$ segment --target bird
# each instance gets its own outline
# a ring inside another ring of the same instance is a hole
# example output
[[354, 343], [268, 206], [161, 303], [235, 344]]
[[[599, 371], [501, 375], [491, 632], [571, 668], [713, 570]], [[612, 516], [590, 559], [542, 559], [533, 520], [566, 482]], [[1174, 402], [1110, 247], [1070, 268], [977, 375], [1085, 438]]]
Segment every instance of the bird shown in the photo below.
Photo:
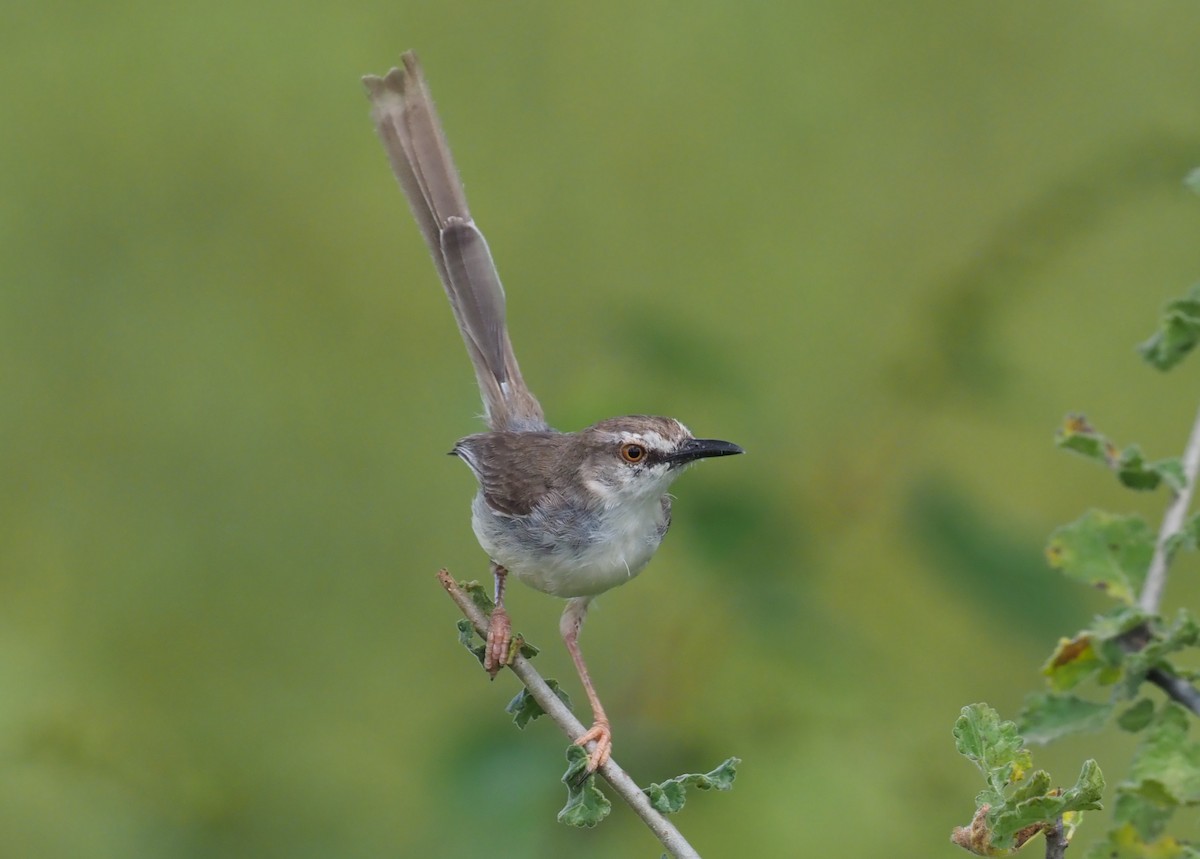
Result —
[[474, 221], [419, 59], [411, 50], [385, 76], [364, 76], [372, 119], [392, 169], [427, 244], [469, 354], [482, 397], [488, 430], [461, 438], [450, 452], [466, 463], [479, 484], [471, 506], [473, 532], [489, 559], [494, 581], [494, 606], [489, 622], [483, 665], [492, 677], [512, 659], [511, 622], [503, 601], [508, 577], [566, 601], [559, 630], [592, 708], [593, 724], [573, 741], [588, 750], [587, 773], [602, 767], [613, 751], [611, 724], [590, 677], [578, 640], [591, 600], [639, 575], [671, 526], [672, 499], [667, 490], [685, 469], [700, 460], [744, 453], [740, 446], [723, 440], [696, 438], [679, 419], [642, 414], [608, 418], [573, 433], [551, 429], [538, 400], [523, 380], [508, 333], [504, 291], [487, 242]]

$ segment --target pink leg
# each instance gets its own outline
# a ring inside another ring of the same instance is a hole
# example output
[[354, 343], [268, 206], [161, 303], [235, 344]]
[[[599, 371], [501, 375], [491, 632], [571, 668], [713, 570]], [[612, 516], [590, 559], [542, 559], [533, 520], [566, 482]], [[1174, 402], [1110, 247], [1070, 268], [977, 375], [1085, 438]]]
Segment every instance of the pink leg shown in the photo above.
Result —
[[603, 765], [611, 755], [612, 741], [610, 724], [595, 690], [578, 644], [578, 637], [591, 597], [569, 599], [560, 623], [560, 632], [574, 663], [590, 703], [593, 716], [593, 726], [573, 742], [578, 745], [585, 746], [590, 743], [595, 743], [589, 755], [588, 772], [593, 772]]
[[495, 584], [495, 606], [491, 614], [486, 643], [484, 667], [493, 679], [502, 667], [510, 663], [511, 621], [503, 605], [503, 600], [507, 569], [493, 562], [492, 567]]

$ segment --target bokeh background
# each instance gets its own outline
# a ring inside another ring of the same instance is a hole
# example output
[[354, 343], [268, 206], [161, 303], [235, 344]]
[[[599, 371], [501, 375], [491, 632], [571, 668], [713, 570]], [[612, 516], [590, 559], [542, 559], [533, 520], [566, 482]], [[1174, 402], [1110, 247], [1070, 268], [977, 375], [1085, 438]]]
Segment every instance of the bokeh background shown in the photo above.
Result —
[[[467, 521], [473, 478], [446, 450], [481, 424], [470, 368], [425, 250], [375, 139], [358, 76], [385, 71], [406, 47], [421, 52], [473, 204], [508, 286], [512, 332], [526, 375], [561, 429], [642, 410], [678, 416], [699, 433], [739, 441], [749, 455], [700, 466], [677, 485], [676, 526], [647, 572], [594, 608], [582, 641], [614, 724], [617, 756], [642, 784], [744, 758], [734, 792], [694, 797], [677, 822], [705, 856], [957, 856], [948, 831], [969, 819], [978, 774], [955, 754], [949, 730], [962, 705], [985, 699], [1013, 718], [1053, 644], [1106, 606], [1100, 597], [1060, 582], [1040, 557], [1047, 533], [1094, 505], [1158, 518], [1165, 499], [1124, 493], [1108, 473], [1052, 448], [1054, 426], [1071, 409], [1156, 458], [1180, 452], [1196, 407], [1195, 366], [1161, 377], [1134, 355], [1162, 305], [1200, 275], [1200, 202], [1179, 181], [1200, 159], [1200, 11], [1179, 3], [660, 4], [114, 2], [17, 4], [5, 10], [0, 57], [0, 855], [16, 857], [656, 857], [657, 844], [622, 806], [595, 831], [557, 825], [565, 741], [546, 723], [518, 733], [502, 710], [517, 688], [510, 674], [489, 683], [454, 638], [455, 611], [433, 578], [443, 564], [463, 579], [487, 575]], [[583, 699], [557, 635], [557, 601], [516, 586], [509, 600], [518, 627], [544, 648], [540, 668]], [[1091, 754], [1115, 782], [1127, 767], [1130, 741], [1109, 731], [1035, 753], [1065, 783]], [[1177, 564], [1165, 608], [1200, 602], [1195, 559]]]

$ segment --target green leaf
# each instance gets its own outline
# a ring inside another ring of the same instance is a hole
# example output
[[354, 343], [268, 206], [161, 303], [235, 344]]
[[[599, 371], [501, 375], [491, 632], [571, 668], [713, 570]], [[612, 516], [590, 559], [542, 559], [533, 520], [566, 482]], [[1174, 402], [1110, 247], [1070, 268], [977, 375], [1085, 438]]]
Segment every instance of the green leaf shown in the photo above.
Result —
[[1013, 791], [1006, 801], [1007, 805], [1012, 806], [1043, 798], [1051, 791], [1051, 778], [1045, 770], [1036, 770]]
[[1021, 733], [1027, 742], [1043, 744], [1075, 732], [1097, 730], [1104, 725], [1113, 708], [1111, 703], [1096, 703], [1071, 695], [1062, 695], [1050, 693], [1038, 693], [1028, 697], [1024, 708], [1018, 718]]
[[1132, 489], [1146, 491], [1155, 489], [1163, 480], [1178, 492], [1186, 482], [1181, 461], [1175, 458], [1148, 463], [1137, 445], [1131, 445], [1119, 453], [1116, 444], [1092, 426], [1083, 414], [1068, 414], [1056, 434], [1055, 442], [1058, 447], [1075, 452], [1101, 464], [1116, 472], [1122, 484]]
[[510, 646], [510, 657], [513, 652], [517, 652], [527, 659], [532, 659], [540, 653], [540, 648], [526, 641], [522, 634], [516, 632], [513, 636]]
[[1165, 483], [1176, 492], [1182, 491], [1187, 486], [1187, 480], [1182, 460], [1176, 456], [1151, 463], [1149, 467], [1160, 475]]
[[1035, 792], [1017, 791], [1007, 806], [992, 817], [992, 845], [995, 849], [1004, 850], [1011, 847], [1018, 832], [1034, 825], [1051, 823], [1062, 813], [1101, 809], [1100, 801], [1105, 784], [1103, 776], [1095, 760], [1085, 761], [1075, 785], [1060, 793], [1050, 790], [1050, 777], [1043, 771], [1038, 771], [1031, 780], [1037, 782], [1041, 790]]
[[739, 758], [733, 757], [728, 759], [715, 769], [705, 774], [683, 774], [662, 783], [652, 784], [644, 790], [655, 809], [664, 814], [678, 812], [685, 804], [687, 787], [693, 787], [699, 790], [714, 790], [726, 791], [730, 790], [736, 777], [736, 767], [741, 762]]
[[1154, 839], [1161, 835], [1175, 810], [1173, 806], [1160, 804], [1136, 793], [1125, 789], [1125, 785], [1119, 785], [1113, 815], [1114, 825], [1130, 825], [1141, 839], [1146, 840]]
[[1154, 715], [1154, 703], [1149, 699], [1143, 698], [1120, 715], [1116, 721], [1118, 726], [1122, 729], [1129, 732], [1138, 732], [1144, 729], [1151, 721]]
[[[543, 708], [535, 699], [528, 689], [523, 687], [504, 709], [513, 716], [513, 722], [518, 728], [523, 730], [530, 722], [545, 714]], [[570, 709], [572, 705], [569, 696], [559, 685], [558, 681], [554, 679], [547, 679], [546, 683], [559, 699]]]
[[1000, 720], [997, 711], [985, 704], [978, 703], [963, 708], [953, 730], [957, 750], [979, 767], [989, 786], [989, 804], [1003, 802], [1003, 791], [1006, 786], [1022, 779], [1032, 763], [1031, 753], [1026, 749], [1014, 722]]
[[475, 630], [470, 620], [463, 618], [456, 622], [456, 627], [458, 631], [458, 640], [467, 649], [483, 664], [485, 656], [486, 646], [480, 641], [476, 641]]
[[572, 744], [566, 751], [568, 767], [562, 778], [563, 783], [567, 786], [568, 796], [566, 804], [557, 816], [558, 822], [577, 827], [592, 827], [601, 822], [611, 812], [611, 803], [596, 785], [596, 773], [586, 774], [588, 759], [588, 752], [580, 746]]
[[[1070, 639], [1063, 638], [1041, 669], [1055, 692], [1066, 692], [1088, 679], [1094, 679], [1102, 685], [1117, 683], [1116, 694], [1119, 698], [1133, 698], [1151, 670], [1160, 669], [1186, 679], [1188, 673], [1175, 667], [1168, 659], [1173, 653], [1200, 645], [1200, 624], [1187, 610], [1181, 610], [1169, 628], [1164, 631], [1160, 620], [1147, 614], [1136, 606], [1122, 606], [1093, 620], [1092, 626]], [[1042, 742], [1073, 730], [1085, 729], [1087, 724], [1071, 725], [1072, 718], [1086, 720], [1093, 714], [1087, 712], [1088, 703], [1066, 696], [1031, 697], [1023, 723], [1032, 742]], [[1054, 722], [1059, 719], [1064, 721], [1061, 732]], [[1063, 709], [1045, 711], [1052, 705]], [[1095, 718], [1101, 718], [1099, 710], [1095, 710]]]
[[1191, 287], [1186, 297], [1169, 302], [1165, 307], [1159, 322], [1158, 330], [1146, 341], [1137, 349], [1144, 359], [1160, 370], [1169, 370], [1193, 349], [1200, 338], [1200, 283]]
[[1132, 445], [1121, 452], [1117, 465], [1118, 478], [1124, 486], [1137, 490], [1153, 490], [1157, 487], [1161, 479], [1160, 475], [1147, 467], [1144, 456], [1138, 445]]
[[1188, 711], [1176, 704], [1169, 702], [1164, 704], [1157, 717], [1147, 729], [1131, 764], [1129, 778], [1121, 786], [1121, 790], [1136, 793], [1163, 805], [1200, 805], [1200, 743], [1188, 739], [1189, 720]]
[[1118, 454], [1116, 446], [1090, 424], [1083, 414], [1071, 413], [1066, 416], [1055, 437], [1055, 445], [1061, 448], [1072, 451], [1112, 468], [1116, 465]]
[[954, 730], [958, 751], [976, 763], [987, 780], [988, 788], [978, 795], [976, 812], [970, 827], [957, 827], [951, 837], [952, 842], [976, 854], [986, 856], [1000, 855], [1017, 849], [1061, 816], [1064, 820], [1064, 834], [1073, 833], [1079, 824], [1079, 813], [1098, 808], [1105, 781], [1095, 760], [1086, 761], [1074, 786], [1064, 791], [1053, 788], [1050, 776], [1043, 770], [1028, 772], [1032, 765], [1031, 757], [1013, 722], [1002, 722], [995, 710], [985, 704], [975, 704], [963, 709]]
[[1093, 635], [1087, 631], [1083, 631], [1073, 639], [1061, 638], [1055, 650], [1041, 669], [1053, 689], [1062, 692], [1073, 688], [1081, 682], [1101, 672], [1106, 668], [1106, 664], [1101, 658]]
[[1200, 624], [1185, 610], [1181, 610], [1170, 628], [1163, 634], [1155, 634], [1141, 649], [1128, 654], [1125, 660], [1125, 670], [1126, 674], [1124, 685], [1125, 694], [1133, 696], [1151, 669], [1160, 668], [1175, 673], [1166, 656], [1183, 649], [1196, 646], [1200, 639]]
[[459, 583], [460, 589], [466, 593], [471, 599], [485, 614], [490, 615], [494, 607], [494, 603], [484, 586], [474, 580]]
[[1137, 606], [1118, 606], [1106, 613], [1094, 617], [1087, 633], [1102, 645], [1121, 638], [1149, 621], [1152, 617]]
[[1063, 638], [1041, 669], [1050, 686], [1060, 693], [1073, 688], [1086, 679], [1094, 679], [1102, 685], [1110, 685], [1120, 680], [1130, 653], [1123, 641], [1127, 635], [1148, 622], [1148, 617], [1138, 606], [1120, 606], [1107, 613], [1094, 618], [1090, 629], [1081, 630], [1073, 639]]
[[1119, 480], [1126, 486], [1136, 490], [1153, 490], [1164, 480], [1175, 492], [1180, 490], [1187, 484], [1181, 460], [1177, 458], [1170, 458], [1150, 463], [1146, 462], [1139, 447], [1132, 444], [1122, 452], [1116, 466]]
[[1118, 515], [1092, 510], [1071, 524], [1059, 528], [1051, 536], [1046, 552], [1051, 567], [1060, 570], [1068, 577], [1096, 587], [1128, 605], [1132, 605], [1144, 579], [1154, 550], [1154, 537], [1148, 526], [1140, 517]]
[[1151, 842], [1145, 841], [1131, 824], [1125, 824], [1110, 831], [1107, 840], [1094, 844], [1086, 855], [1086, 859], [1200, 859], [1200, 850], [1193, 846], [1168, 836], [1163, 837]]

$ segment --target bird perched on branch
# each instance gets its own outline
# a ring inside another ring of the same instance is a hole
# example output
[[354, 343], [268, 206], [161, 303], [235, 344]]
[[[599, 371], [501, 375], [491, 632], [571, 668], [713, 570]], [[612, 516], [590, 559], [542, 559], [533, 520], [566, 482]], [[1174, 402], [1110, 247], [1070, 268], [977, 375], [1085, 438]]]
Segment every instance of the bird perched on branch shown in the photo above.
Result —
[[372, 116], [392, 168], [427, 243], [469, 353], [481, 392], [489, 431], [462, 438], [451, 451], [469, 466], [480, 486], [472, 504], [472, 526], [477, 539], [490, 558], [495, 581], [495, 603], [487, 638], [485, 667], [493, 677], [510, 659], [511, 623], [503, 602], [508, 575], [538, 590], [567, 600], [559, 629], [592, 706], [593, 726], [574, 741], [589, 748], [589, 772], [606, 762], [612, 747], [611, 726], [590, 678], [577, 639], [592, 598], [637, 576], [655, 552], [671, 524], [670, 485], [687, 467], [701, 459], [743, 453], [741, 447], [726, 441], [697, 438], [674, 418], [639, 415], [609, 418], [572, 434], [550, 429], [539, 403], [523, 380], [506, 328], [504, 292], [485, 239], [472, 217], [418, 59], [410, 52], [403, 55], [401, 68], [363, 79], [373, 106]]

